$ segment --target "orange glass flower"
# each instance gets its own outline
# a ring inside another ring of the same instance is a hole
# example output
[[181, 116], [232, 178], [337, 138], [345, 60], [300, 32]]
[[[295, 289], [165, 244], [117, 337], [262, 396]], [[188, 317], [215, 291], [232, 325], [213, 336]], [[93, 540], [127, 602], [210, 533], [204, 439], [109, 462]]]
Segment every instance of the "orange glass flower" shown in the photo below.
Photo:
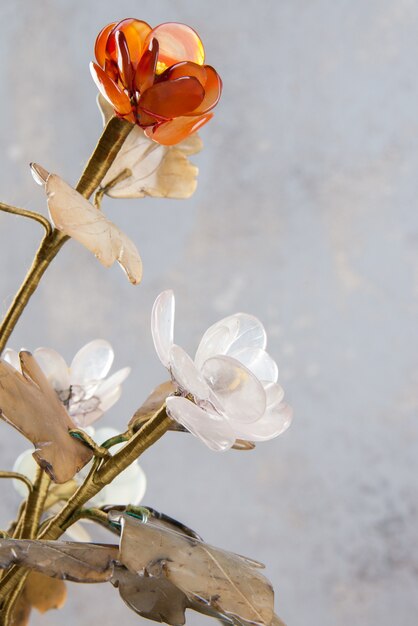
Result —
[[213, 115], [211, 111], [219, 100], [222, 89], [221, 79], [214, 68], [204, 64], [205, 55], [203, 45], [197, 33], [189, 26], [179, 23], [164, 23], [152, 29], [147, 23], [133, 18], [129, 18], [107, 25], [98, 35], [95, 46], [96, 63], [91, 63], [91, 73], [99, 90], [114, 108], [116, 114], [141, 127], [148, 137], [161, 144], [172, 145], [181, 141], [207, 123]]

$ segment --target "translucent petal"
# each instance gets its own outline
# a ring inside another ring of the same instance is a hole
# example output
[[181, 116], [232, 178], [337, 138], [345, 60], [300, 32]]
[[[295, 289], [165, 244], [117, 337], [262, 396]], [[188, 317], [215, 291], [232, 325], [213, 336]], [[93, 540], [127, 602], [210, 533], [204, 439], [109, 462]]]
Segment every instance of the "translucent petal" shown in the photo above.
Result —
[[202, 103], [205, 94], [204, 89], [200, 83], [196, 78], [186, 76], [173, 80], [160, 82], [156, 83], [142, 94], [139, 103], [139, 108], [151, 115], [166, 120], [185, 115], [193, 111]]
[[157, 126], [156, 128], [149, 128], [145, 129], [145, 132], [149, 138], [163, 145], [174, 145], [182, 141], [192, 134], [196, 132], [209, 121], [213, 116], [212, 112], [198, 117], [184, 117], [182, 116]]
[[104, 69], [106, 58], [106, 46], [108, 37], [110, 33], [113, 29], [117, 22], [112, 22], [103, 28], [97, 37], [95, 45], [95, 56], [98, 63]]
[[170, 353], [170, 368], [172, 376], [174, 380], [182, 391], [192, 394], [196, 399], [205, 400], [209, 398], [210, 389], [201, 374], [188, 354], [179, 346], [173, 344]]
[[261, 383], [249, 370], [234, 359], [227, 356], [218, 356], [206, 360], [201, 369], [202, 374], [211, 389], [211, 400], [219, 412], [229, 419], [244, 423], [251, 423], [257, 421], [263, 415], [266, 408], [266, 394]]
[[207, 79], [206, 67], [189, 61], [185, 61], [175, 64], [170, 67], [161, 75], [160, 80], [173, 80], [181, 77], [188, 76], [192, 76], [196, 78], [200, 83], [204, 87], [206, 83]]
[[15, 350], [8, 348], [6, 349], [5, 349], [2, 355], [3, 360], [10, 364], [13, 367], [18, 371], [21, 372], [21, 368], [20, 361], [18, 353]]
[[135, 86], [138, 91], [142, 93], [153, 85], [155, 77], [156, 67], [159, 47], [157, 39], [152, 39], [147, 50], [143, 53], [137, 68], [135, 75]]
[[184, 61], [190, 61], [202, 65], [205, 57], [203, 45], [197, 33], [191, 28], [185, 24], [170, 22], [172, 23], [164, 23], [154, 28], [148, 36], [148, 40], [154, 37], [158, 40], [160, 49], [159, 56], [159, 61], [168, 67], [176, 63]]
[[175, 420], [181, 424], [202, 441], [212, 450], [219, 451], [229, 449], [233, 444], [235, 440], [235, 436], [228, 422], [221, 415], [203, 410], [185, 398], [179, 397], [169, 397], [167, 400], [167, 413]]
[[126, 379], [129, 375], [131, 371], [131, 367], [126, 367], [119, 370], [102, 382], [99, 385], [95, 391], [95, 394], [101, 399], [110, 392], [119, 387]]
[[141, 57], [142, 53], [145, 48], [147, 37], [151, 30], [151, 27], [146, 22], [132, 18], [128, 18], [119, 22], [110, 33], [107, 41], [106, 50], [107, 54], [115, 61], [117, 61], [116, 32], [122, 32], [126, 39], [129, 50], [131, 60], [135, 68]]
[[110, 369], [114, 359], [114, 353], [110, 343], [105, 340], [98, 339], [90, 342], [80, 349], [75, 356], [71, 364], [71, 384], [77, 385], [82, 385], [87, 382], [100, 380], [106, 377]]
[[105, 394], [100, 397], [100, 409], [104, 412], [108, 411], [120, 398], [122, 394], [122, 387], [118, 386], [109, 391]]
[[252, 441], [265, 441], [278, 436], [284, 432], [289, 426], [291, 422], [293, 413], [292, 408], [282, 401], [284, 393], [280, 385], [274, 383], [265, 386], [267, 397], [267, 406], [264, 415], [255, 424], [243, 424], [231, 423], [238, 437]]
[[239, 350], [230, 350], [228, 354], [239, 361], [249, 369], [260, 381], [277, 382], [278, 374], [278, 369], [277, 365], [270, 355], [262, 349], [254, 348], [244, 348]]
[[[266, 346], [267, 339], [265, 330], [262, 324], [256, 317], [243, 313], [239, 313], [223, 319], [213, 325], [207, 330], [203, 336], [196, 352], [195, 361], [198, 367], [201, 367], [206, 359], [219, 354], [228, 355], [232, 352], [245, 348], [258, 348], [264, 350]], [[218, 330], [222, 327], [222, 331]]]
[[122, 31], [118, 31], [115, 37], [117, 52], [117, 63], [121, 82], [126, 89], [131, 90], [134, 74], [126, 37]]
[[172, 290], [166, 290], [157, 297], [154, 303], [151, 316], [151, 330], [155, 349], [160, 360], [165, 367], [169, 367], [169, 354], [173, 341], [174, 326], [175, 306], [175, 299]]
[[204, 66], [206, 72], [207, 78], [204, 84], [205, 96], [201, 104], [189, 115], [198, 115], [206, 113], [214, 108], [219, 101], [222, 91], [222, 81], [214, 68], [210, 66]]
[[97, 87], [106, 100], [110, 103], [119, 114], [124, 115], [128, 115], [131, 111], [132, 107], [129, 98], [105, 72], [96, 63], [90, 63], [90, 69], [92, 77]]
[[[25, 451], [18, 456], [13, 467], [13, 471], [24, 475], [34, 482], [37, 473], [38, 465], [33, 457], [33, 448]], [[22, 481], [13, 479], [13, 485], [15, 489], [21, 496], [26, 498], [28, 495], [28, 490]]]
[[52, 349], [48, 348], [39, 348], [35, 350], [34, 355], [36, 359], [51, 385], [57, 392], [68, 390], [70, 386], [70, 376], [69, 369], [63, 357], [59, 353]]

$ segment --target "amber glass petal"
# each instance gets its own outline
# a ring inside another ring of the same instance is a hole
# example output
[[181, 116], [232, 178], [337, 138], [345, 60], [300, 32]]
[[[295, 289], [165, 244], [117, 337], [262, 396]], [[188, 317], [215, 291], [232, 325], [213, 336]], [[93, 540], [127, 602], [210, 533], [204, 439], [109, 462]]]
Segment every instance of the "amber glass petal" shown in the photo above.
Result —
[[205, 96], [201, 104], [191, 113], [188, 115], [199, 115], [207, 112], [214, 108], [218, 102], [220, 98], [222, 90], [222, 81], [214, 68], [210, 66], [205, 66], [207, 78], [206, 83], [204, 86], [205, 92]]
[[120, 115], [128, 115], [131, 111], [131, 105], [128, 96], [122, 91], [118, 87], [97, 64], [91, 62], [90, 67], [92, 76], [99, 90], [106, 99], [115, 109]]
[[130, 91], [132, 87], [133, 71], [130, 57], [130, 53], [128, 47], [126, 37], [122, 31], [117, 31], [115, 38], [116, 42], [117, 52], [118, 67], [120, 76], [123, 86]]
[[192, 76], [198, 79], [200, 83], [204, 86], [207, 80], [206, 66], [199, 65], [195, 63], [188, 61], [183, 61], [185, 62], [178, 63], [168, 68], [160, 77], [160, 81], [167, 80], [173, 80], [181, 77], [188, 76]]
[[146, 39], [152, 28], [145, 22], [132, 18], [127, 18], [118, 23], [111, 32], [108, 38], [106, 51], [115, 62], [116, 60], [117, 53], [115, 37], [117, 31], [122, 31], [126, 39], [129, 50], [131, 61], [135, 69], [141, 57], [142, 52], [145, 46], [144, 45]]
[[117, 65], [115, 62], [108, 58], [106, 58], [104, 66], [105, 73], [117, 84], [119, 79], [119, 70]]
[[183, 77], [175, 80], [156, 83], [140, 97], [139, 107], [143, 110], [148, 113], [164, 119], [171, 119], [175, 117], [184, 115], [196, 109], [204, 99], [204, 89], [196, 78], [192, 77]]
[[213, 117], [213, 113], [209, 113], [198, 117], [179, 117], [173, 120], [161, 124], [154, 130], [150, 128], [145, 129], [145, 134], [150, 138], [163, 145], [175, 145], [197, 131]]
[[186, 25], [172, 22], [173, 23], [163, 23], [152, 30], [148, 37], [149, 41], [152, 37], [156, 37], [160, 45], [159, 61], [163, 63], [168, 67], [176, 63], [184, 61], [191, 61], [200, 65], [204, 64], [204, 47], [198, 35], [193, 29]]
[[141, 93], [142, 93], [151, 87], [154, 83], [155, 73], [158, 56], [159, 46], [158, 42], [154, 37], [151, 41], [148, 48], [144, 52], [137, 67], [135, 75], [135, 88]]
[[96, 59], [99, 65], [104, 69], [106, 57], [106, 46], [108, 37], [110, 33], [117, 23], [118, 22], [112, 22], [103, 28], [97, 37], [95, 45], [95, 53]]

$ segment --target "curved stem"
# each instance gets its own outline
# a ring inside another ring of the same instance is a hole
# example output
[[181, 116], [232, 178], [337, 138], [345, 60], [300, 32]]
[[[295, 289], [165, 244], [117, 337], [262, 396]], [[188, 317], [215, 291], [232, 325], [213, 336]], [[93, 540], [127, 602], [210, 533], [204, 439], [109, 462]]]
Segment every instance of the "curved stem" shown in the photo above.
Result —
[[46, 235], [50, 235], [53, 228], [51, 224], [48, 219], [41, 214], [33, 211], [20, 208], [0, 202], [0, 210], [4, 212], [12, 214], [31, 219], [37, 222], [42, 225], [45, 230]]
[[15, 472], [4, 471], [0, 471], [0, 479], [3, 478], [15, 479], [20, 481], [24, 483], [30, 492], [31, 492], [33, 487], [32, 483], [29, 478], [22, 474]]

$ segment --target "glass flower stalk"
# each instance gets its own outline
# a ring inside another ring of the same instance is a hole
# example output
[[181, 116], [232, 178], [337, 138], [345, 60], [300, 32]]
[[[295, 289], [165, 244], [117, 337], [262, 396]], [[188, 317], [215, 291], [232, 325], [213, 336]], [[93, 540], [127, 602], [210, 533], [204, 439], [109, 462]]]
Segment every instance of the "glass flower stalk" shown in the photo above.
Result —
[[187, 25], [176, 23], [165, 23], [153, 28], [143, 21], [130, 18], [108, 24], [98, 35], [95, 46], [96, 63], [91, 63], [91, 73], [101, 93], [113, 107], [117, 115], [143, 128], [146, 135], [160, 144], [175, 145], [207, 123], [213, 115], [211, 111], [219, 101], [222, 89], [221, 79], [213, 67], [204, 63], [205, 57], [204, 47], [197, 33]]

